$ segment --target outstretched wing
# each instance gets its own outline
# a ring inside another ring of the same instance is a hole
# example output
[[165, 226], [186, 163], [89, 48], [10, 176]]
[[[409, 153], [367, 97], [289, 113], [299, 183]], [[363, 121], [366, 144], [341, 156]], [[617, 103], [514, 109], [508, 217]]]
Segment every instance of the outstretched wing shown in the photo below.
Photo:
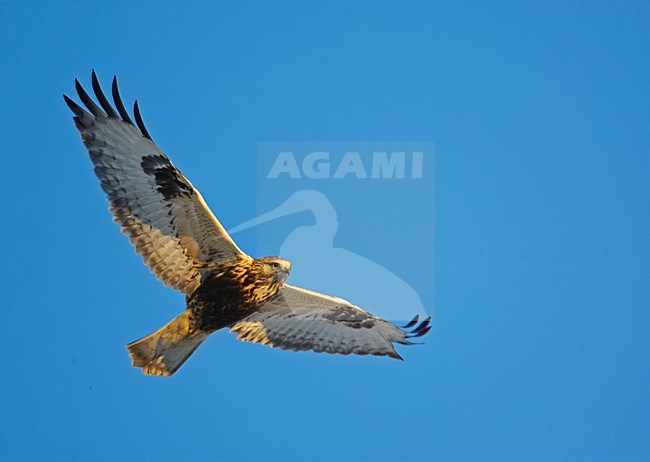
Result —
[[[332, 297], [289, 285], [285, 285], [275, 297], [261, 306], [258, 311], [231, 326], [231, 332], [237, 333], [239, 339], [295, 351], [312, 350], [319, 352], [367, 355], [385, 355], [402, 360], [393, 347], [394, 342], [407, 345], [412, 343], [407, 338], [422, 336], [430, 330], [430, 317], [410, 332], [410, 333], [340, 298]], [[418, 316], [405, 327], [415, 327]]]
[[206, 263], [228, 260], [243, 254], [211, 212], [199, 193], [152, 140], [142, 121], [136, 100], [134, 108], [135, 126], [124, 107], [118, 91], [116, 78], [113, 82], [112, 93], [117, 112], [106, 99], [93, 70], [92, 84], [100, 109], [75, 79], [76, 89], [88, 112], [64, 95], [65, 101], [75, 115], [73, 119], [89, 152], [102, 188], [106, 192], [114, 218], [151, 270], [163, 283], [190, 295], [200, 283], [200, 267]]

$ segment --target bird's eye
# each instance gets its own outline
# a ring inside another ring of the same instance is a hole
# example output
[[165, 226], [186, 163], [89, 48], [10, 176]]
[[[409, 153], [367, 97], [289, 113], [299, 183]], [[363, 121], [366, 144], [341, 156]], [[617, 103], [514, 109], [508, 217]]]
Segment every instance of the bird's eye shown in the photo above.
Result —
[[276, 269], [280, 269], [281, 267], [281, 265], [277, 262], [271, 262], [270, 264], [272, 268]]

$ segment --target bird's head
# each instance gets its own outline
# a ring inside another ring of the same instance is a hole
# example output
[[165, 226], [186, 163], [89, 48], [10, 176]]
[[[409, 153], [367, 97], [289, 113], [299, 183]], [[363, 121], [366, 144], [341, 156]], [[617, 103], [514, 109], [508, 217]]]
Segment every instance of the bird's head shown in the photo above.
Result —
[[278, 257], [273, 256], [271, 257], [263, 257], [255, 260], [259, 276], [270, 279], [272, 282], [282, 284], [284, 283], [290, 272], [291, 264], [288, 260]]

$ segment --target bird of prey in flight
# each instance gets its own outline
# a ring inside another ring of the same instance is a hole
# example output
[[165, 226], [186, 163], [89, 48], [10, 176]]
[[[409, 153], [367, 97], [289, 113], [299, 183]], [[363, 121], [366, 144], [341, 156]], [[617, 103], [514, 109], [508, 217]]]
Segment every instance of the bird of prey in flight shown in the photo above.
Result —
[[210, 334], [225, 327], [243, 340], [296, 351], [308, 350], [331, 353], [387, 356], [401, 360], [392, 343], [411, 344], [409, 338], [422, 336], [430, 330], [430, 317], [419, 323], [418, 317], [400, 328], [342, 299], [293, 286], [285, 282], [290, 271], [290, 262], [280, 257], [253, 258], [240, 250], [208, 207], [198, 191], [153, 141], [142, 120], [137, 100], [134, 105], [134, 123], [126, 110], [119, 93], [116, 78], [112, 83], [113, 107], [103, 92], [93, 70], [92, 85], [98, 106], [75, 79], [76, 91], [86, 110], [64, 95], [65, 101], [74, 114], [73, 120], [88, 151], [101, 187], [105, 192], [114, 218], [144, 261], [159, 280], [186, 295], [186, 309], [163, 327], [148, 335], [127, 345], [133, 365], [150, 375], [171, 376]]

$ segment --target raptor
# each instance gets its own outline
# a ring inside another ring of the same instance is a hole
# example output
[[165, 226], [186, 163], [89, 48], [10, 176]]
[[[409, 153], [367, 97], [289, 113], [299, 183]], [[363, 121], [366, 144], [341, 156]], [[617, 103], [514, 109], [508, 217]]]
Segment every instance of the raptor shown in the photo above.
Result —
[[330, 353], [386, 356], [402, 360], [392, 344], [411, 344], [409, 338], [422, 336], [430, 330], [430, 317], [420, 322], [417, 316], [401, 328], [366, 311], [345, 300], [286, 284], [291, 267], [288, 261], [279, 257], [253, 258], [240, 250], [208, 207], [199, 192], [153, 141], [143, 122], [137, 101], [133, 107], [134, 122], [125, 108], [119, 93], [116, 77], [112, 83], [113, 106], [104, 94], [94, 71], [90, 77], [97, 104], [75, 79], [76, 91], [86, 110], [64, 94], [64, 100], [74, 114], [73, 120], [88, 151], [101, 187], [107, 195], [110, 210], [121, 229], [157, 278], [186, 296], [186, 309], [158, 330], [126, 346], [134, 365], [150, 375], [171, 376], [212, 332], [226, 328], [244, 340], [295, 351], [310, 350]]

